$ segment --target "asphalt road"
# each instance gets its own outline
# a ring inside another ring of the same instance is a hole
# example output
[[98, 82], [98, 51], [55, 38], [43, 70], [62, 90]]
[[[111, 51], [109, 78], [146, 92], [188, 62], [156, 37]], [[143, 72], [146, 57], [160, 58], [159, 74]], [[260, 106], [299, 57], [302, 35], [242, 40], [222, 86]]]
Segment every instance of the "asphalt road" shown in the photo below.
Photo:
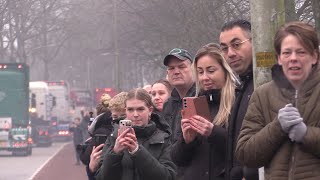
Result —
[[75, 159], [74, 155], [74, 151], [72, 142], [67, 143], [55, 143], [50, 147], [37, 147], [33, 148], [33, 152], [31, 156], [24, 157], [22, 156], [17, 157], [11, 156], [11, 152], [0, 151], [0, 167], [1, 171], [0, 180], [54, 180], [58, 179], [65, 180], [86, 180], [85, 166], [83, 165], [78, 166], [74, 165]]

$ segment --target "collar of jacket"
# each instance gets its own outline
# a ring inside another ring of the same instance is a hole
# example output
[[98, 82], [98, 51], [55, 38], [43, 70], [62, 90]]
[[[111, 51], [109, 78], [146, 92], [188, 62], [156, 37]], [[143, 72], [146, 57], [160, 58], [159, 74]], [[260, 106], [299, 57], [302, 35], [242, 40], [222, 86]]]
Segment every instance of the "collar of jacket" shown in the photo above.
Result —
[[168, 136], [172, 134], [170, 126], [166, 120], [161, 116], [158, 114], [161, 113], [157, 111], [152, 113], [151, 114], [151, 121], [155, 122], [157, 128], [169, 134], [168, 135]]
[[149, 137], [155, 132], [156, 128], [156, 124], [152, 121], [150, 121], [148, 125], [144, 126], [133, 126], [133, 128], [138, 139], [139, 138], [144, 138]]
[[239, 75], [239, 79], [241, 84], [238, 84], [236, 88], [236, 91], [241, 91], [244, 87], [249, 81], [253, 80], [253, 76], [252, 65], [250, 65], [250, 71], [248, 72], [244, 75]]
[[202, 91], [199, 93], [199, 96], [206, 96], [208, 104], [218, 104], [220, 103], [221, 93], [221, 89], [210, 89], [212, 90]]
[[252, 72], [253, 66], [251, 65], [249, 66], [249, 70], [246, 74], [242, 75], [239, 75], [240, 80], [243, 82], [247, 82], [249, 80], [253, 79], [253, 70]]
[[[177, 90], [176, 89], [175, 87], [172, 91], [171, 96], [171, 98], [175, 101], [181, 101], [181, 98]], [[188, 91], [185, 97], [191, 97], [195, 96], [195, 93], [196, 89], [195, 82], [190, 89]]]
[[283, 67], [277, 64], [276, 64], [271, 68], [272, 74], [272, 78], [277, 86], [281, 88], [289, 89], [290, 90], [294, 90], [294, 88], [288, 80], [284, 74], [282, 68]]

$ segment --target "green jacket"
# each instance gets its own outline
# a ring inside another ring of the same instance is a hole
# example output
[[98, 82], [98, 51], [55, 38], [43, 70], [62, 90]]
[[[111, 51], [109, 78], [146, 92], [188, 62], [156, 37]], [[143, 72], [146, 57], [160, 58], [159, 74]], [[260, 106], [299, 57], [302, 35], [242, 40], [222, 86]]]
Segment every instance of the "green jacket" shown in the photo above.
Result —
[[103, 151], [104, 155], [102, 165], [97, 172], [96, 177], [97, 180], [174, 180], [176, 175], [176, 167], [172, 161], [170, 155], [170, 143], [168, 134], [156, 128], [155, 122], [151, 122], [149, 125], [144, 128], [138, 127], [134, 127], [136, 135], [138, 140], [139, 146], [139, 150], [133, 155], [129, 154], [128, 151], [124, 151], [123, 153], [117, 154], [112, 151], [114, 146], [118, 129], [115, 129], [114, 133], [108, 138], [104, 147]]
[[[273, 80], [257, 88], [252, 95], [245, 119], [244, 119], [237, 144], [236, 153], [238, 160], [249, 167], [260, 167], [264, 166], [265, 170], [265, 180], [276, 179], [286, 180], [291, 179], [320, 179], [320, 88], [320, 71], [315, 67], [299, 91], [297, 101], [295, 99], [295, 91], [283, 74], [280, 66], [276, 65], [273, 69]], [[305, 124], [307, 125], [307, 132], [305, 137], [303, 143], [297, 143], [291, 142], [287, 134], [283, 131], [277, 118], [279, 109], [283, 108], [286, 104], [297, 102], [297, 106]]]

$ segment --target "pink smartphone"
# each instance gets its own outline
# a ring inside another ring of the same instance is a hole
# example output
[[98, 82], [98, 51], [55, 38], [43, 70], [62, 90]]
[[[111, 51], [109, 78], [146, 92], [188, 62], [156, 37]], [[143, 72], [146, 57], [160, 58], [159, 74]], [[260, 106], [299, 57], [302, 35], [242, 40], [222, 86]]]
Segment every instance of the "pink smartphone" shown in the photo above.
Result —
[[121, 133], [127, 129], [132, 127], [132, 121], [131, 120], [123, 119], [125, 120], [120, 120], [119, 123], [119, 132]]
[[206, 119], [211, 122], [212, 122], [212, 118], [210, 112], [206, 97], [205, 96], [202, 96], [198, 97], [187, 97], [183, 98], [183, 107], [182, 118], [187, 119], [188, 119], [195, 115], [198, 115]]

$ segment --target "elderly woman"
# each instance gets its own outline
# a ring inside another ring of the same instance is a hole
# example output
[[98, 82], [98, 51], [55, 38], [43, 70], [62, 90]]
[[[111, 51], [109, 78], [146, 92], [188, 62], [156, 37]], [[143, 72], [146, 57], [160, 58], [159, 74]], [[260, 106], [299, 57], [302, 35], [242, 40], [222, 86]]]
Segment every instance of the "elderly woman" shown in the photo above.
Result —
[[129, 128], [123, 131], [119, 131], [116, 128], [114, 132], [107, 140], [103, 150], [103, 161], [101, 166], [97, 173], [96, 179], [105, 180], [162, 180], [171, 180], [175, 179], [176, 172], [176, 168], [170, 157], [170, 149], [169, 134], [157, 128], [155, 122], [160, 121], [154, 119], [159, 118], [156, 114], [152, 114], [153, 106], [150, 95], [144, 89], [134, 89], [129, 91], [125, 102], [126, 106], [126, 118], [132, 121], [133, 128]]
[[273, 80], [257, 88], [254, 92], [251, 98], [247, 113], [243, 122], [236, 150], [236, 155], [241, 162], [250, 167], [265, 167], [265, 179], [320, 179], [320, 89], [320, 72], [318, 66], [319, 57], [318, 40], [316, 32], [312, 26], [302, 22], [292, 22], [285, 25], [278, 30], [274, 39], [274, 45], [279, 65], [275, 65], [272, 70], [272, 76]]

